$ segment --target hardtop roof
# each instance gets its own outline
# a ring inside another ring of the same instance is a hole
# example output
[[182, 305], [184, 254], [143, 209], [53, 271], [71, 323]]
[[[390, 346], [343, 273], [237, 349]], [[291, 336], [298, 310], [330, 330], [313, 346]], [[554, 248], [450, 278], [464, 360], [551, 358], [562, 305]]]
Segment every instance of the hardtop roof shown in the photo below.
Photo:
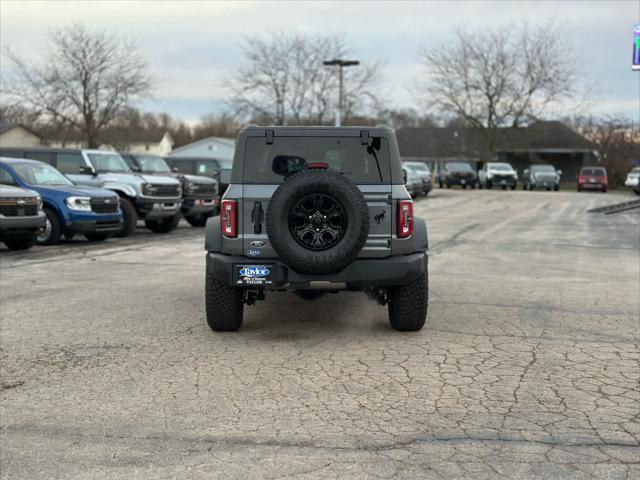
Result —
[[269, 130], [274, 132], [274, 136], [335, 136], [356, 137], [360, 136], [361, 131], [368, 131], [370, 135], [392, 134], [394, 131], [390, 127], [382, 126], [373, 127], [365, 126], [350, 126], [346, 127], [324, 126], [259, 126], [251, 125], [243, 128], [240, 133], [249, 134], [253, 136], [258, 135], [265, 135], [265, 132]]

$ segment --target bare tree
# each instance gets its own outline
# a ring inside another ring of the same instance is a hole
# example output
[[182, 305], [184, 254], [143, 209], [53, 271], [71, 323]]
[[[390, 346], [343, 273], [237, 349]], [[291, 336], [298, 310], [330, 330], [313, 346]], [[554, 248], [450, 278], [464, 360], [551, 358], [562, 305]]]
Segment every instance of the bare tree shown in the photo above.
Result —
[[196, 140], [212, 136], [228, 138], [235, 138], [242, 125], [233, 115], [228, 112], [222, 112], [220, 113], [203, 115], [200, 120], [200, 123], [194, 126], [193, 131], [193, 139]]
[[397, 130], [398, 129], [410, 127], [433, 127], [437, 126], [439, 122], [438, 119], [431, 115], [422, 113], [413, 108], [409, 108], [400, 110], [392, 109], [386, 109], [378, 112], [378, 122], [389, 126]]
[[487, 154], [492, 154], [494, 146], [494, 135], [491, 130], [503, 126], [518, 127], [541, 116], [556, 103], [571, 97], [574, 93], [575, 73], [575, 56], [553, 22], [534, 27], [525, 23], [517, 28], [511, 25], [477, 32], [470, 32], [463, 29], [456, 30], [453, 42], [431, 49], [423, 49], [420, 54], [424, 72], [417, 95], [430, 107], [444, 114], [463, 118], [468, 125], [487, 130]]
[[[338, 79], [336, 70], [322, 66], [322, 61], [348, 55], [347, 44], [341, 37], [330, 35], [304, 36], [296, 33], [276, 32], [265, 38], [246, 37], [243, 47], [246, 63], [226, 82], [231, 94], [231, 104], [238, 113], [277, 125], [294, 124], [324, 124], [331, 118], [338, 95]], [[376, 104], [376, 88], [380, 74], [380, 64], [361, 64], [361, 66], [344, 70], [344, 82], [343, 101], [345, 118], [355, 112]]]
[[10, 50], [4, 51], [10, 66], [11, 76], [2, 82], [4, 101], [21, 105], [37, 114], [41, 119], [57, 121], [82, 132], [88, 146], [94, 148], [98, 146], [100, 132], [114, 121], [129, 106], [139, 98], [148, 94], [152, 85], [146, 61], [139, 55], [136, 45], [130, 41], [102, 31], [92, 32], [78, 24], [72, 26], [51, 31], [47, 52], [35, 63]]
[[640, 159], [640, 129], [638, 123], [627, 117], [620, 115], [610, 115], [601, 117], [576, 117], [569, 121], [573, 128], [587, 138], [597, 144], [602, 164], [607, 168], [610, 177], [620, 186], [623, 182], [626, 174], [633, 165], [633, 160]]

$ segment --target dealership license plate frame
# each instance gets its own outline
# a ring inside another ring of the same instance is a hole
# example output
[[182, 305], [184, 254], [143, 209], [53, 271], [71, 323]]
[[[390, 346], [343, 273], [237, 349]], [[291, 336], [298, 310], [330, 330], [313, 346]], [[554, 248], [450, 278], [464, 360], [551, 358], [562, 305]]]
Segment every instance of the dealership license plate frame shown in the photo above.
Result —
[[[276, 284], [276, 270], [274, 264], [262, 263], [244, 263], [242, 264], [234, 264], [233, 275], [233, 279], [234, 285], [241, 286], [270, 286]], [[242, 270], [247, 268], [255, 270], [263, 267], [269, 271], [267, 275], [253, 275], [241, 274]]]

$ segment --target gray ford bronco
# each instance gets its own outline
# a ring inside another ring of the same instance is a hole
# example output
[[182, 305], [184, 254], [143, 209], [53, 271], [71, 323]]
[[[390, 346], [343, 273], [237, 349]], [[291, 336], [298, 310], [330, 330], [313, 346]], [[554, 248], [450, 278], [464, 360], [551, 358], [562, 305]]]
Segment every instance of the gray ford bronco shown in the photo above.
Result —
[[418, 331], [426, 321], [428, 298], [428, 245], [426, 222], [413, 216], [413, 202], [405, 187], [397, 143], [393, 130], [386, 128], [351, 127], [261, 127], [249, 126], [239, 133], [229, 186], [222, 200], [220, 216], [208, 219], [206, 227], [206, 315], [209, 326], [216, 331], [237, 331], [243, 322], [243, 307], [264, 299], [267, 291], [292, 291], [303, 299], [314, 300], [328, 292], [363, 291], [382, 305], [387, 305], [391, 327], [401, 331]]

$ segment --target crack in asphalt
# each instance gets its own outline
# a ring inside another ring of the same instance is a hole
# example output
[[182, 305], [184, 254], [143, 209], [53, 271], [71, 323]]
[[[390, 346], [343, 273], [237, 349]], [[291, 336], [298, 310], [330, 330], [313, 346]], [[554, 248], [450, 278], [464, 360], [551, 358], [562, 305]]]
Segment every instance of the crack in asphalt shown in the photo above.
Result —
[[[429, 224], [438, 254], [430, 264], [431, 314], [422, 332], [398, 333], [389, 328], [386, 309], [351, 291], [306, 303], [292, 294], [269, 294], [266, 301], [245, 310], [244, 328], [238, 333], [214, 333], [206, 326], [203, 293], [204, 255], [199, 231], [184, 230], [168, 243], [138, 235], [130, 244], [88, 255], [49, 255], [50, 263], [28, 261], [28, 254], [2, 259], [0, 338], [0, 371], [4, 388], [0, 392], [0, 478], [222, 478], [226, 480], [257, 478], [368, 478], [401, 480], [452, 478], [640, 478], [640, 305], [638, 301], [639, 250], [554, 247], [547, 242], [631, 246], [638, 227], [630, 218], [598, 219], [581, 212], [592, 197], [563, 194], [543, 195], [449, 191], [416, 202], [416, 212], [437, 213]], [[4, 268], [18, 258], [19, 268]]]

